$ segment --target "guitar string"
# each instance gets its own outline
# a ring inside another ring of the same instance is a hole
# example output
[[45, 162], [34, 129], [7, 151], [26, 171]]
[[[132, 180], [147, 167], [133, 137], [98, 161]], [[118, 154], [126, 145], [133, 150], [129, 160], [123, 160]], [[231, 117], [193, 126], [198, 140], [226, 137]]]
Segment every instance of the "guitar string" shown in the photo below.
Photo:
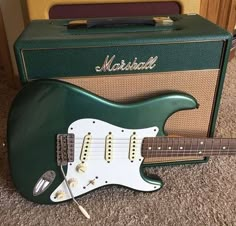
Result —
[[[194, 139], [196, 141], [207, 141], [211, 140], [216, 141], [228, 141], [235, 142], [236, 144], [236, 138], [197, 138], [191, 137], [181, 138], [161, 136], [156, 136], [154, 137], [148, 137], [136, 138], [136, 140], [142, 140], [150, 138], [158, 140], [164, 140], [164, 141], [169, 139], [170, 140], [189, 140]], [[122, 137], [116, 137], [115, 140], [130, 140], [130, 138]], [[92, 137], [92, 140], [104, 140], [107, 138], [101, 137], [95, 137], [97, 138]], [[76, 140], [84, 140], [84, 137], [77, 137], [73, 139]]]
[[[152, 156], [145, 156], [145, 157], [140, 155], [140, 157], [146, 158], [155, 157], [153, 158], [164, 157], [180, 157], [178, 156], [173, 155], [171, 156], [164, 155]], [[104, 155], [87, 155], [90, 156], [86, 158], [87, 160], [87, 158], [91, 159], [91, 157], [95, 157], [99, 159], [101, 159], [97, 157], [100, 157], [105, 158]], [[210, 153], [206, 153], [203, 155], [202, 154], [200, 155], [197, 156], [220, 156], [224, 155], [224, 154], [210, 155]], [[127, 156], [116, 156], [117, 159], [126, 159], [126, 158], [130, 159], [127, 153]], [[225, 154], [225, 157], [226, 156], [230, 155], [234, 155], [236, 154], [235, 150], [234, 152], [229, 152], [229, 154]], [[192, 153], [191, 154], [187, 155], [184, 156], [189, 157], [187, 156], [191, 157], [195, 155], [191, 155]], [[111, 157], [114, 158], [114, 157], [115, 156]], [[80, 160], [83, 161], [83, 159]], [[182, 155], [181, 157], [183, 157]]]
[[[116, 142], [112, 141], [110, 142], [112, 143], [107, 142], [103, 140], [104, 141], [95, 141], [91, 142], [87, 141], [77, 142], [73, 143], [76, 145], [101, 145], [99, 144], [104, 145], [109, 144], [113, 145], [115, 144], [126, 145], [132, 143], [128, 140], [116, 140]], [[179, 145], [180, 146], [186, 147], [186, 142], [172, 143], [161, 143], [163, 142], [149, 143], [145, 142], [142, 140], [135, 140], [135, 142], [131, 144], [137, 145], [138, 144], [146, 145], [144, 146], [148, 147], [152, 147], [165, 145], [170, 146], [170, 147]], [[232, 141], [231, 143], [225, 144], [221, 144], [217, 146], [219, 147], [228, 147], [229, 145], [233, 145]], [[190, 143], [191, 146], [192, 144], [194, 148], [194, 144]], [[236, 142], [235, 145], [236, 147]]]
[[[235, 155], [236, 153], [236, 149], [231, 149], [230, 151], [226, 149], [222, 150], [221, 154], [216, 154], [218, 151], [218, 149], [215, 150], [215, 155], [213, 154], [212, 150], [202, 150], [201, 154], [200, 155], [198, 151], [188, 151], [184, 150], [184, 153], [182, 150], [181, 153], [184, 156], [190, 156], [188, 157], [195, 156], [214, 156], [225, 155], [225, 156], [230, 155]], [[176, 157], [180, 154], [180, 150], [172, 150], [168, 156], [166, 150], [165, 153], [161, 150], [151, 150], [153, 151], [145, 150], [147, 155], [143, 156], [140, 148], [138, 155], [134, 157], [139, 158], [143, 158], [168, 157]], [[106, 151], [104, 151], [104, 146], [103, 148], [99, 148], [103, 150], [101, 151], [93, 151], [89, 151], [86, 153], [87, 154], [85, 162], [87, 159], [92, 160], [99, 160], [103, 159], [107, 161], [105, 157], [106, 153]], [[128, 152], [126, 147], [125, 150], [126, 151], [112, 152], [112, 158], [119, 159], [129, 159], [131, 162], [132, 160], [129, 155], [129, 150]], [[77, 151], [74, 152], [78, 155], [78, 157], [81, 161], [85, 161], [84, 160], [80, 158], [81, 152], [79, 147]], [[158, 155], [154, 155], [158, 153]]]
[[[171, 150], [175, 155], [174, 150], [178, 152], [178, 154], [189, 154], [188, 152], [192, 153], [198, 151], [204, 151], [206, 154], [206, 151], [209, 149], [203, 148], [205, 149], [200, 150], [199, 147], [199, 142], [197, 142], [197, 148], [194, 148], [193, 150], [193, 142], [191, 142], [191, 146], [186, 152], [185, 148], [186, 149], [185, 141], [184, 143], [181, 147], [179, 144], [181, 143], [179, 142], [177, 143], [172, 142], [170, 145], [168, 141], [165, 145], [169, 146], [169, 150]], [[151, 145], [147, 144], [147, 142], [144, 143], [142, 139], [142, 142], [137, 142], [136, 141], [135, 146], [141, 146], [144, 151], [145, 151], [147, 148], [150, 153], [155, 149], [155, 145], [161, 149], [155, 151], [167, 151], [167, 149], [163, 149], [163, 142], [160, 142], [159, 146], [157, 142], [156, 142]], [[127, 152], [127, 149], [131, 149], [132, 147], [130, 147], [130, 143], [122, 143], [115, 142], [111, 143], [111, 147], [112, 149], [114, 148], [125, 149], [125, 152]], [[107, 144], [106, 143], [103, 138], [103, 142], [100, 143], [96, 142], [93, 141], [91, 145], [94, 147], [92, 148], [101, 149], [103, 153], [105, 148]], [[216, 150], [211, 150], [214, 152], [221, 151], [223, 147], [223, 150], [227, 149], [228, 151], [229, 149], [229, 141], [226, 146], [223, 146], [221, 144], [221, 147], [217, 148], [214, 149]], [[83, 148], [84, 144], [84, 141], [80, 142], [82, 143], [75, 143], [76, 145], [80, 145], [80, 146], [76, 148], [79, 149]], [[213, 147], [214, 142], [211, 141], [214, 139], [210, 139], [212, 144], [212, 149]], [[175, 148], [176, 143], [177, 145], [178, 145], [178, 149]], [[124, 145], [127, 147], [118, 146], [120, 145]], [[179, 147], [183, 148], [183, 150], [182, 151]], [[206, 147], [206, 141], [205, 143], [205, 147]], [[135, 148], [137, 148], [138, 147], [133, 147]], [[100, 150], [96, 151], [99, 152], [99, 151]], [[183, 151], [184, 150], [184, 152], [180, 152]], [[97, 146], [100, 145], [102, 146]]]
[[[176, 150], [174, 149], [170, 150], [164, 149], [162, 150], [144, 150], [145, 156], [145, 157], [149, 157], [149, 155], [157, 154], [156, 155], [158, 156], [155, 157], [164, 157], [173, 156], [178, 157], [179, 154], [183, 154], [181, 155], [185, 156], [199, 155], [198, 156], [204, 155], [208, 156], [221, 155], [225, 155], [236, 154], [236, 149], [230, 149], [232, 150], [224, 149], [219, 150], [221, 151], [220, 153], [218, 149], [214, 149], [216, 150], [212, 152], [212, 150], [211, 149], [207, 150], [208, 149], [204, 150], [202, 149], [200, 153], [198, 150]], [[96, 151], [92, 151], [88, 150], [89, 151], [85, 154], [88, 156], [93, 156], [91, 155], [98, 157], [103, 156], [103, 158], [106, 154], [105, 148], [103, 147], [98, 147], [100, 148], [96, 148]], [[127, 148], [123, 148], [123, 150], [121, 151], [113, 151], [111, 152], [113, 156], [116, 155], [116, 157], [124, 156], [125, 155], [129, 156], [130, 151], [127, 151]], [[76, 149], [75, 153], [78, 155], [82, 154], [81, 153], [80, 148], [76, 147]], [[138, 154], [142, 155], [142, 151], [140, 148]]]
[[[179, 157], [177, 156], [164, 156], [166, 155], [162, 156], [163, 155], [155, 156], [144, 156], [146, 157], [140, 156], [134, 158], [136, 159], [130, 159], [128, 155], [126, 156], [119, 156], [113, 157], [110, 159], [109, 160], [105, 159], [104, 155], [99, 156], [101, 157], [95, 156], [90, 156], [88, 157], [84, 160], [79, 159], [80, 161], [85, 162], [89, 160], [100, 160], [112, 162], [115, 158], [117, 160], [121, 160], [136, 161], [141, 159], [139, 158], [151, 158], [149, 159], [156, 158], [162, 158], [175, 157]], [[200, 157], [202, 156], [203, 157], [207, 156], [205, 157], [221, 156], [224, 154], [216, 155], [211, 155], [205, 154], [207, 155], [196, 155]], [[236, 152], [232, 152], [231, 154], [231, 152], [228, 154], [223, 156], [232, 156], [236, 154]], [[195, 157], [195, 155], [186, 155], [186, 157]], [[181, 157], [183, 157], [182, 155]]]
[[[236, 139], [232, 138], [192, 138], [171, 138], [167, 138], [173, 142], [170, 143], [174, 144], [178, 144], [182, 142], [184, 143], [189, 140], [194, 140], [190, 142], [193, 143], [193, 141], [196, 141], [198, 145], [202, 142], [205, 144], [207, 142], [212, 141], [214, 145], [218, 141], [220, 141], [221, 146], [226, 146], [230, 144], [234, 144], [234, 142], [236, 146]], [[163, 144], [168, 144], [171, 142], [167, 141], [168, 142], [164, 141], [163, 143], [163, 139], [161, 140], [162, 137], [150, 137], [157, 140], [153, 142], [152, 141], [151, 145], [156, 144], [158, 144], [158, 141], [160, 141], [159, 143]], [[96, 141], [103, 141], [100, 143], [104, 143], [106, 142], [106, 138], [102, 137], [103, 138], [93, 138], [91, 139], [94, 144], [96, 142], [94, 142], [95, 140], [98, 144], [99, 142]], [[111, 139], [111, 141], [129, 141], [130, 143], [130, 139], [121, 137], [119, 138]], [[140, 141], [146, 143], [150, 143], [146, 141], [149, 139], [147, 138], [149, 137], [146, 137], [142, 138], [136, 138], [135, 141]], [[74, 140], [76, 141], [75, 144], [87, 142], [83, 139], [85, 138], [75, 138]], [[224, 142], [228, 142], [228, 143], [224, 145]], [[166, 139], [165, 137], [164, 139]], [[78, 142], [79, 141], [81, 142]]]
[[[181, 148], [186, 148], [186, 146], [187, 146], [185, 142], [184, 143], [180, 142], [176, 143], [167, 143], [159, 142], [150, 144], [146, 142], [141, 141], [135, 141], [135, 143], [127, 142], [121, 143], [123, 142], [115, 142], [107, 143], [106, 141], [100, 142], [93, 142], [95, 141], [89, 143], [82, 142], [78, 143], [80, 142], [73, 143], [76, 145], [81, 148], [87, 148], [93, 146], [93, 148], [105, 148], [107, 145], [112, 147], [120, 145], [121, 146], [125, 145], [129, 147], [120, 147], [123, 148], [127, 148], [131, 149], [132, 148], [131, 145], [133, 145], [135, 149], [136, 148], [135, 146], [141, 145], [141, 146], [144, 150], [147, 149], [151, 151], [151, 150], [155, 149], [164, 150], [163, 145], [166, 145], [166, 147], [169, 147], [165, 149], [173, 150], [171, 149], [181, 150]], [[221, 150], [222, 148], [226, 149], [227, 148], [228, 150], [230, 142], [229, 144], [222, 144], [218, 146], [218, 148], [213, 148], [215, 149], [216, 150]], [[192, 142], [191, 144], [190, 142], [190, 148], [187, 149], [190, 150], [200, 150], [199, 147], [199, 142], [195, 147]], [[203, 150], [213, 149], [212, 147], [210, 148], [204, 148]], [[178, 146], [178, 148], [176, 149], [176, 146]], [[206, 143], [205, 146], [206, 147]]]
[[[160, 154], [167, 155], [172, 153], [173, 155], [176, 154], [195, 154], [193, 153], [201, 154], [209, 154], [209, 156], [214, 155], [223, 155], [223, 154], [227, 155], [228, 151], [231, 154], [236, 153], [236, 149], [231, 150], [229, 151], [225, 149], [220, 152], [218, 152], [218, 149], [213, 152], [209, 150], [204, 150], [202, 151], [204, 152], [200, 153], [197, 151], [192, 152], [190, 151], [185, 151], [173, 150], [168, 153], [165, 148], [165, 150], [161, 151], [160, 150], [150, 151], [146, 151], [148, 152], [144, 154], [153, 154], [157, 153], [158, 155]], [[120, 152], [121, 151], [117, 152], [111, 152], [114, 154], [119, 154], [129, 153], [129, 151], [124, 151]], [[93, 153], [97, 153], [98, 154], [102, 153], [106, 153], [106, 151], [93, 151]], [[75, 153], [81, 153], [81, 151], [75, 151]], [[91, 153], [89, 150], [88, 153]]]
[[[235, 141], [234, 139], [226, 138], [193, 138], [191, 139], [196, 139], [197, 143], [197, 148], [195, 149], [190, 148], [189, 150], [185, 150], [185, 141], [192, 138], [174, 138], [167, 139], [167, 137], [150, 137], [153, 139], [160, 139], [159, 147], [161, 147], [161, 150], [154, 150], [153, 145], [157, 145], [158, 147], [158, 142], [153, 142], [149, 146], [149, 140], [150, 139], [146, 138], [148, 142], [144, 142], [145, 138], [137, 139], [135, 145], [141, 145], [140, 150], [145, 149], [142, 151], [148, 151], [147, 156], [144, 157], [153, 157], [149, 156], [158, 153], [158, 157], [167, 157], [172, 156], [177, 157], [181, 154], [184, 156], [191, 156], [195, 155], [199, 156], [202, 154], [206, 156], [210, 156], [215, 155], [211, 152], [220, 152], [222, 147], [210, 151], [207, 149], [199, 150], [199, 143], [203, 139], [206, 147], [206, 141], [210, 141], [214, 144], [213, 140], [220, 141], [220, 145], [222, 142], [222, 140], [227, 140], [229, 145], [230, 141]], [[90, 145], [93, 145], [91, 146], [97, 150], [93, 152], [94, 156], [98, 157], [102, 156], [103, 158], [106, 153], [106, 150], [104, 150], [106, 147], [106, 141], [104, 141], [104, 138], [93, 138], [93, 140]], [[121, 143], [113, 142], [111, 149], [118, 149], [122, 151], [116, 152], [111, 151], [113, 155], [115, 154], [117, 159], [119, 154], [125, 154], [129, 156], [130, 143]], [[76, 148], [76, 153], [81, 155], [81, 150], [84, 144], [84, 138], [78, 138], [74, 139], [82, 141], [81, 143], [76, 142], [75, 144], [80, 146]], [[180, 141], [184, 141], [183, 148], [184, 146], [184, 151], [179, 149], [180, 148], [176, 149], [173, 147], [177, 144], [179, 147]], [[163, 149], [163, 143], [168, 146], [171, 146], [168, 141], [172, 139], [172, 147], [171, 150]], [[227, 148], [228, 154], [233, 154], [236, 152], [233, 150], [225, 147], [223, 151]], [[124, 138], [117, 138], [114, 140], [123, 141], [130, 141], [130, 139]], [[144, 148], [148, 148], [151, 147], [151, 150], [147, 150]], [[126, 145], [126, 147], [122, 147], [118, 145]], [[223, 155], [223, 153], [218, 153], [218, 155]], [[203, 153], [199, 153], [198, 151], [205, 152]], [[94, 141], [102, 141], [99, 143]], [[173, 141], [177, 140], [179, 142], [173, 142]], [[190, 142], [191, 146], [192, 146], [193, 142]], [[100, 147], [95, 145], [102, 145]], [[172, 151], [170, 153], [166, 151]], [[89, 152], [89, 153], [91, 157], [91, 152]], [[165, 141], [167, 140], [167, 142], [162, 142]], [[127, 159], [127, 156], [124, 158]], [[227, 155], [227, 153], [224, 154]]]
[[[139, 148], [141, 150], [145, 152], [146, 151], [150, 152], [150, 153], [154, 151], [158, 152], [169, 151], [175, 151], [179, 153], [182, 152], [184, 153], [190, 151], [208, 151], [212, 150], [213, 152], [222, 151], [232, 150], [236, 149], [231, 147], [232, 148], [224, 147], [212, 149], [211, 148], [207, 149], [203, 149], [193, 148], [194, 147], [187, 149], [185, 147], [185, 150], [180, 148], [163, 148], [163, 147], [160, 149], [156, 148], [148, 149], [148, 146], [132, 147], [129, 146], [129, 144], [114, 144], [110, 147], [111, 151], [113, 149], [120, 149], [124, 150], [124, 149], [129, 151], [131, 149], [135, 149]], [[93, 148], [94, 149], [99, 150], [96, 152], [100, 152], [99, 148], [100, 149], [106, 150], [106, 145], [104, 144], [98, 144], [102, 146], [95, 145], [97, 146], [95, 146], [93, 145], [87, 148], [84, 148], [89, 150]], [[79, 145], [75, 147], [75, 149], [80, 151], [80, 149], [83, 149], [82, 145]], [[126, 145], [126, 147], [124, 146]]]
[[[180, 138], [176, 139], [177, 138], [171, 138], [172, 142], [170, 145], [169, 139], [165, 138], [166, 137], [158, 138], [152, 137], [152, 141], [154, 139], [158, 139], [160, 140], [159, 144], [157, 141], [149, 145], [149, 138], [144, 141], [144, 138], [138, 139], [135, 140], [135, 146], [141, 146], [142, 149], [148, 149], [149, 153], [155, 149], [155, 146], [159, 147], [163, 152], [163, 142], [171, 150], [174, 156], [178, 155], [176, 154], [188, 155], [190, 154], [199, 155], [198, 151], [202, 152], [199, 148], [199, 143], [203, 141], [206, 147], [206, 145], [207, 141], [211, 141], [212, 145], [212, 152], [221, 151], [223, 146], [223, 148], [228, 150], [229, 152], [229, 143], [233, 144], [234, 139], [222, 138], [207, 138], [203, 139], [199, 138], [187, 138], [187, 140], [192, 139], [190, 140], [196, 139], [197, 143], [197, 148], [193, 148], [193, 141], [189, 143], [191, 146], [189, 150], [188, 148], [186, 153], [186, 146], [185, 142], [186, 140], [185, 138], [181, 138], [182, 143], [181, 141], [180, 143]], [[125, 152], [127, 152], [127, 149], [131, 149], [130, 144], [130, 139], [122, 138], [120, 139], [116, 138], [115, 140], [116, 142], [113, 141], [111, 144], [111, 148], [114, 148], [125, 149]], [[97, 149], [102, 149], [102, 153], [104, 153], [104, 150], [108, 144], [104, 140], [104, 138], [97, 138], [92, 141], [89, 145], [92, 146]], [[84, 145], [86, 146], [84, 139], [78, 139], [82, 142], [77, 142], [74, 144], [79, 145], [80, 145], [79, 149], [83, 148]], [[213, 145], [215, 140], [220, 141], [221, 147], [215, 148], [215, 150], [213, 150]], [[116, 141], [129, 141], [129, 143], [119, 143]], [[227, 141], [227, 145], [222, 145], [222, 140]], [[206, 154], [207, 149], [203, 149], [202, 151]], [[116, 147], [119, 145], [125, 145], [125, 147]], [[183, 148], [184, 152], [180, 152], [182, 151], [179, 147]], [[176, 145], [178, 145], [178, 149], [175, 148]], [[102, 139], [102, 142], [93, 142], [96, 141], [101, 141]], [[164, 142], [163, 141], [163, 139], [168, 140]], [[175, 153], [174, 151], [175, 150], [179, 153]], [[179, 142], [174, 142], [177, 140]], [[101, 147], [99, 146], [97, 145], [101, 145]], [[183, 145], [179, 145], [182, 144], [183, 142]], [[138, 147], [133, 147], [136, 148]]]

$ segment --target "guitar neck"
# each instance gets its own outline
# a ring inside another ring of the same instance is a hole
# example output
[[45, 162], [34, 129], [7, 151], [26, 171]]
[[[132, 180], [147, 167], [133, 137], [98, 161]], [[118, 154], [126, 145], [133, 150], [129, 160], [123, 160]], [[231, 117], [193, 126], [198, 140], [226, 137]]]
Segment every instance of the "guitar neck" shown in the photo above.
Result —
[[185, 138], [179, 137], [181, 138], [175, 137], [145, 137], [142, 143], [142, 156], [147, 158], [154, 157], [166, 157], [201, 156], [208, 157], [208, 156], [231, 155], [236, 155], [236, 139], [216, 138]]

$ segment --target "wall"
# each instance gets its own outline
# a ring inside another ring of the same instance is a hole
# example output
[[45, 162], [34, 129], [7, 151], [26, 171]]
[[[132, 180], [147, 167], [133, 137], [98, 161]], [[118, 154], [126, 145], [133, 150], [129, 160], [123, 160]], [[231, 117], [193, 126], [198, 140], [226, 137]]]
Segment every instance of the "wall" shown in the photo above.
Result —
[[3, 18], [5, 25], [8, 42], [10, 51], [11, 58], [13, 63], [14, 71], [15, 74], [17, 74], [17, 70], [13, 48], [14, 43], [17, 38], [23, 30], [24, 26], [24, 23], [22, 13], [21, 5], [19, 0], [0, 0], [0, 6], [2, 10]]

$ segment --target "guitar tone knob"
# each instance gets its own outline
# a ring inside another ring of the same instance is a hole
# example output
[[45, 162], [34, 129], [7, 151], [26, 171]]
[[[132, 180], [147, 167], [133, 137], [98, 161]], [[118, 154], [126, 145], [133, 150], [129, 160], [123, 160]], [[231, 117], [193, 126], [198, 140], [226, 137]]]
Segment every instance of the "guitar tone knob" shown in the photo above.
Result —
[[79, 173], [85, 173], [85, 172], [87, 168], [85, 164], [81, 163], [80, 165], [79, 163], [76, 167], [76, 171]]
[[68, 185], [71, 187], [69, 188], [73, 188], [76, 187], [78, 183], [76, 179], [72, 178], [68, 180]]
[[57, 191], [55, 195], [55, 199], [60, 200], [64, 198], [65, 196], [65, 192], [61, 191]]

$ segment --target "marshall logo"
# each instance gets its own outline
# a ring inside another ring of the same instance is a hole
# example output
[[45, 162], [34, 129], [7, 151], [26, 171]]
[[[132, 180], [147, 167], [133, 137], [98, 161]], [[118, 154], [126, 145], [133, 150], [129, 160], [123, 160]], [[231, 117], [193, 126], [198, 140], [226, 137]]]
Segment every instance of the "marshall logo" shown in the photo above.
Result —
[[113, 63], [115, 59], [116, 56], [114, 55], [110, 58], [109, 59], [109, 55], [107, 55], [104, 62], [102, 66], [96, 66], [95, 68], [96, 72], [107, 72], [126, 71], [145, 70], [151, 70], [154, 68], [155, 68], [157, 60], [158, 60], [158, 56], [152, 57], [151, 57], [145, 62], [137, 62], [137, 57], [135, 57], [133, 61], [129, 62], [124, 61], [126, 60], [121, 60], [121, 62], [117, 63]]

